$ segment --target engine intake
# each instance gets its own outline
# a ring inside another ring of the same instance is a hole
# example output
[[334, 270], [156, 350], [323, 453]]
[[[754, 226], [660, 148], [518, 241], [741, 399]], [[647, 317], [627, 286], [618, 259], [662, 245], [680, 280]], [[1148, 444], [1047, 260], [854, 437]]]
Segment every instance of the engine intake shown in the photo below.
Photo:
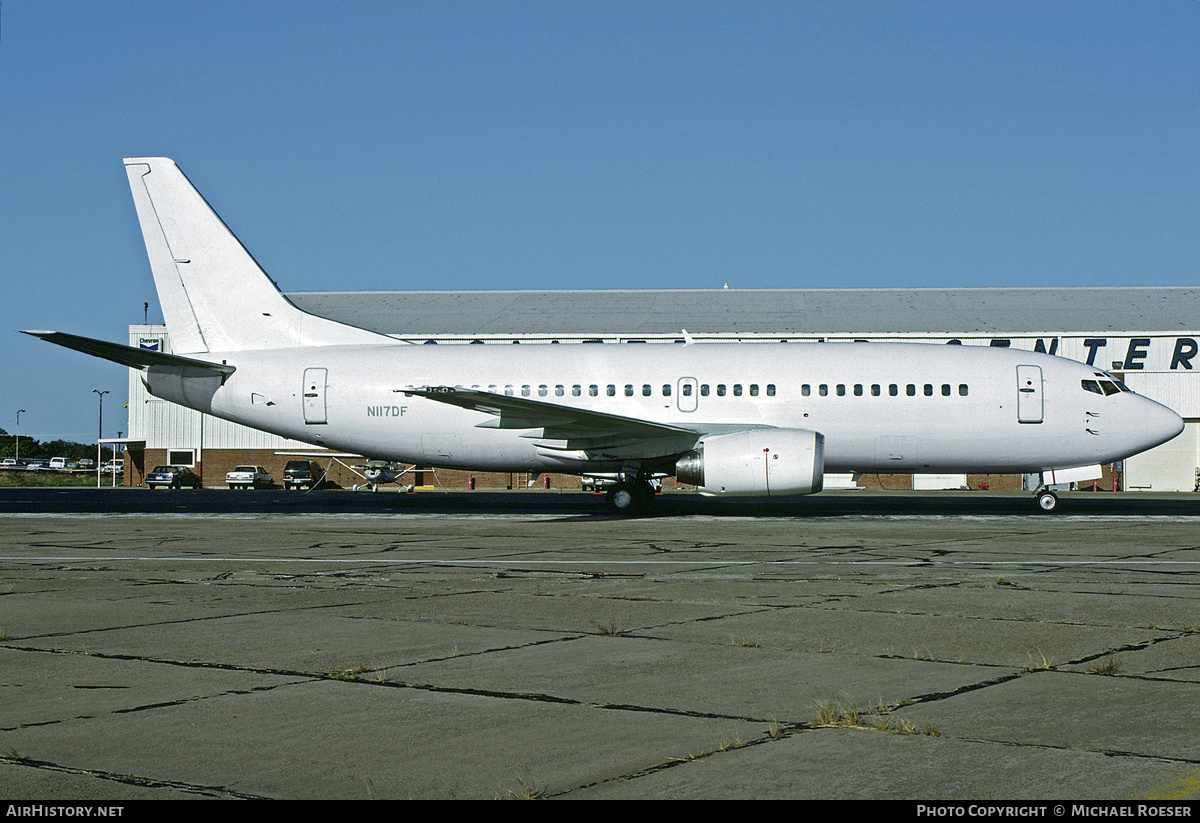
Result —
[[703, 494], [761, 496], [806, 494], [819, 492], [823, 484], [824, 436], [813, 430], [765, 428], [748, 430], [703, 438], [694, 450], [678, 458], [675, 466], [677, 479], [681, 482], [697, 486]]

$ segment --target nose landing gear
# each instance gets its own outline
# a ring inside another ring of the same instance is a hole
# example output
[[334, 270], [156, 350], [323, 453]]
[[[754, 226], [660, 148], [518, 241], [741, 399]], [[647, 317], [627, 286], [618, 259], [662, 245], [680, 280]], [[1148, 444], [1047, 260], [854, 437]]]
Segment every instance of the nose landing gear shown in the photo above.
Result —
[[1047, 489], [1042, 489], [1035, 493], [1038, 509], [1043, 512], [1051, 512], [1058, 506], [1058, 498], [1055, 493]]

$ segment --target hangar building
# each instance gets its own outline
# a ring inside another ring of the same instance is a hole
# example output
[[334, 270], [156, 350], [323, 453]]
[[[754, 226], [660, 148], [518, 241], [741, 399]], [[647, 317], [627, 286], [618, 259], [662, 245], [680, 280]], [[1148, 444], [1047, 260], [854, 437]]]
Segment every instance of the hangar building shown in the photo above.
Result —
[[[1120, 377], [1133, 390], [1171, 407], [1186, 420], [1185, 432], [1171, 442], [1107, 469], [1101, 488], [1167, 491], [1196, 491], [1200, 455], [1200, 289], [1187, 287], [1139, 288], [692, 290], [307, 292], [285, 294], [301, 310], [418, 344], [559, 345], [669, 345], [682, 342], [685, 331], [695, 341], [740, 341], [776, 345], [793, 342], [900, 341], [1006, 347], [1046, 352], [1095, 365]], [[224, 472], [239, 464], [263, 465], [280, 481], [287, 452], [315, 452], [317, 447], [248, 429], [151, 397], [131, 370], [129, 389], [126, 483], [139, 484], [147, 470], [165, 462], [191, 465], [208, 486], [224, 486]], [[1020, 476], [875, 476], [827, 478], [827, 487], [848, 483], [886, 488], [1021, 487]], [[418, 485], [522, 487], [530, 480], [526, 475], [470, 474], [416, 466], [410, 481]], [[129, 344], [172, 351], [164, 325], [132, 325]], [[347, 464], [318, 461], [332, 467], [330, 478], [343, 485], [363, 482]], [[578, 489], [579, 478], [540, 478], [538, 485]]]

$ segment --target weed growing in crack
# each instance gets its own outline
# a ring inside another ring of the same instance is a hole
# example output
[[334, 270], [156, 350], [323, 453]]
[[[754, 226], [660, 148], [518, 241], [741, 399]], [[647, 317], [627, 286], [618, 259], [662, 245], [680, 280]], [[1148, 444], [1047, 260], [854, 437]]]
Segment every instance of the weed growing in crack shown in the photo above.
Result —
[[1043, 653], [1039, 652], [1040, 661], [1034, 659], [1032, 655], [1027, 655], [1029, 661], [1026, 666], [1021, 669], [1022, 673], [1028, 673], [1036, 671], [1053, 669], [1053, 662]]
[[1121, 665], [1119, 659], [1110, 655], [1101, 660], [1084, 670], [1089, 674], [1106, 675], [1111, 676], [1117, 674]]
[[326, 676], [332, 679], [344, 681], [351, 681], [358, 680], [360, 675], [369, 670], [365, 665], [338, 671], [329, 672]]
[[861, 727], [859, 710], [854, 706], [845, 704], [841, 701], [833, 701], [827, 700], [817, 702], [817, 710], [816, 725], [823, 727]]
[[531, 778], [527, 783], [525, 779], [518, 778], [518, 784], [519, 788], [516, 790], [506, 790], [497, 799], [522, 800], [532, 800], [541, 799], [547, 796], [546, 790], [538, 788]]
[[619, 623], [614, 619], [605, 622], [595, 621], [591, 621], [592, 625], [602, 634], [606, 636], [623, 636], [629, 633], [630, 630], [628, 626], [622, 623]]
[[894, 734], [936, 736], [940, 736], [940, 731], [931, 724], [918, 726], [906, 718], [888, 716], [888, 709], [881, 704], [867, 713], [873, 716], [869, 719], [863, 719], [864, 712], [855, 706], [839, 700], [817, 702], [816, 728], [844, 728], [861, 730], [880, 731]]

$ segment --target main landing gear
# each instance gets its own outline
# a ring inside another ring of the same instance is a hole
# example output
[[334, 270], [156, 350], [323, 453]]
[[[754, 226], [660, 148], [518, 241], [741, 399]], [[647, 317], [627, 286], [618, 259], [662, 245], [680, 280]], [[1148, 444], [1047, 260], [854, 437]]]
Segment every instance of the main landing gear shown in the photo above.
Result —
[[645, 480], [622, 481], [608, 488], [606, 495], [606, 506], [611, 513], [627, 516], [635, 516], [647, 514], [652, 509], [656, 490], [651, 481]]

